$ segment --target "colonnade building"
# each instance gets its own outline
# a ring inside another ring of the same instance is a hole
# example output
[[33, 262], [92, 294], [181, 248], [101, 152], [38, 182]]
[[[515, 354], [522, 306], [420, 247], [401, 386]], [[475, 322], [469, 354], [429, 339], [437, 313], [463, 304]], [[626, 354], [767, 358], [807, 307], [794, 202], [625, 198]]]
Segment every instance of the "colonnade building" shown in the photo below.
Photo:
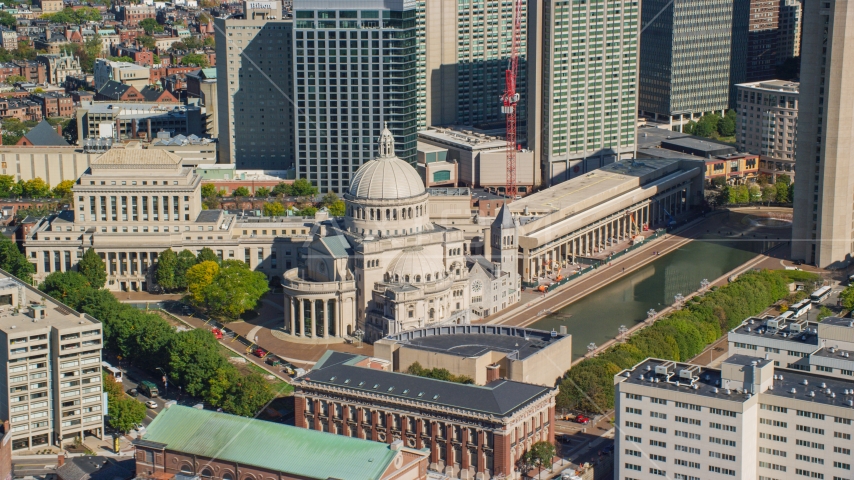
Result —
[[203, 210], [201, 200], [201, 177], [191, 168], [182, 166], [180, 157], [166, 151], [135, 148], [114, 148], [92, 162], [89, 170], [81, 176], [74, 188], [74, 208], [39, 220], [30, 230], [24, 241], [27, 256], [36, 268], [35, 281], [39, 282], [52, 272], [73, 270], [86, 249], [93, 248], [106, 263], [108, 278], [106, 288], [116, 291], [149, 290], [152, 286], [153, 267], [159, 253], [170, 248], [176, 252], [187, 249], [195, 253], [206, 247], [215, 251], [220, 258], [246, 261], [252, 269], [265, 272], [270, 280], [282, 275], [282, 271], [296, 266], [300, 248], [311, 236], [316, 220], [299, 217], [247, 217], [220, 210]]
[[534, 283], [554, 262], [561, 263], [614, 252], [616, 244], [632, 239], [646, 230], [665, 226], [703, 204], [703, 178], [705, 166], [702, 161], [683, 159], [645, 159], [620, 161], [546, 189], [509, 204], [509, 208], [518, 223], [519, 270], [523, 283]]

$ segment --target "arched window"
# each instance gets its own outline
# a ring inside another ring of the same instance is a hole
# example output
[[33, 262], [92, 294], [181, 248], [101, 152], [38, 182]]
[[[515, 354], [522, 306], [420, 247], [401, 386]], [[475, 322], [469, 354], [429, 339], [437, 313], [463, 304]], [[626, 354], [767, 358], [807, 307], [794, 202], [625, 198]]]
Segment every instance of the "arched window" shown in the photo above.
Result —
[[409, 307], [408, 312], [408, 318], [413, 318], [414, 316], [414, 309], [413, 307]]
[[370, 209], [370, 220], [374, 220], [374, 210], [372, 209]]
[[193, 470], [191, 466], [187, 464], [186, 464], [181, 467], [181, 472], [184, 473], [192, 475], [193, 471]]
[[435, 318], [435, 309], [431, 308], [430, 307], [429, 314], [429, 319], [432, 320]]
[[391, 219], [390, 210], [388, 209], [386, 209], [385, 216], [386, 220], [390, 220]]
[[420, 283], [421, 281], [421, 277], [420, 275], [416, 275], [415, 277], [415, 281], [416, 283]]
[[410, 277], [409, 275], [405, 275], [405, 281], [406, 283], [410, 283]]
[[394, 210], [393, 211], [393, 220], [397, 220], [398, 218], [398, 213], [396, 209]]
[[234, 478], [232, 474], [228, 472], [224, 472], [222, 476], [222, 480], [233, 480]]
[[399, 275], [397, 274], [394, 275], [394, 280], [395, 282], [399, 282]]
[[411, 219], [412, 219], [412, 215], [413, 215], [411, 206], [408, 210], [408, 218]]
[[200, 476], [209, 478], [213, 476], [213, 475], [212, 471], [208, 468], [206, 467], [201, 471]]
[[428, 273], [426, 276], [426, 281], [431, 281], [431, 274]]

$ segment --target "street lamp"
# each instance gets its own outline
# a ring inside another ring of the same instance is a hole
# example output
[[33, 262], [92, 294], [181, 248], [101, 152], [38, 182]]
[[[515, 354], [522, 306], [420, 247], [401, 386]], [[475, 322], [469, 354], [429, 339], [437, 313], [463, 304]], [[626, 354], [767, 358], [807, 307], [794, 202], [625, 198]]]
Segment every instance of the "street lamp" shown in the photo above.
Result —
[[619, 329], [618, 329], [621, 342], [625, 340], [625, 335], [627, 334], [628, 328], [624, 325], [620, 325]]

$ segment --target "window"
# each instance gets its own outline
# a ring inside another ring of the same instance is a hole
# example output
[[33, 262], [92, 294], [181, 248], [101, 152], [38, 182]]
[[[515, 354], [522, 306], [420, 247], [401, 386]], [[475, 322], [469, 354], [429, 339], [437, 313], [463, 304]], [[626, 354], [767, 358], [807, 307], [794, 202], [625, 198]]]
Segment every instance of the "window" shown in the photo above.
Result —
[[667, 416], [667, 415], [662, 413], [656, 412], [650, 412], [650, 416], [653, 418], [657, 418], [666, 420]]
[[626, 393], [626, 398], [629, 399], [641, 401], [642, 400], [642, 396], [640, 395], [628, 393]]
[[677, 422], [690, 424], [693, 425], [699, 426], [701, 425], [701, 421], [696, 419], [686, 417], [676, 416], [675, 419]]
[[850, 419], [838, 417], [835, 417], [834, 420], [835, 423], [841, 423], [847, 425], [852, 425], [852, 420]]
[[834, 467], [837, 468], [848, 470], [852, 469], [851, 468], [850, 464], [834, 461]]
[[824, 475], [820, 473], [816, 472], [812, 472], [807, 470], [800, 469], [796, 469], [796, 474], [799, 475], [812, 478], [823, 479]]
[[650, 454], [650, 456], [649, 456], [651, 460], [659, 462], [666, 462], [666, 457], [664, 456], [659, 455], [655, 454]]
[[650, 468], [649, 471], [650, 474], [661, 476], [666, 476], [666, 472], [662, 470], [654, 468]]
[[680, 437], [687, 438], [693, 440], [701, 440], [701, 436], [698, 434], [694, 433], [675, 430], [675, 432], [674, 433], [676, 437]]
[[758, 465], [762, 468], [768, 468], [770, 469], [779, 471], [784, 472], [786, 471], [786, 466], [775, 464], [768, 462], [760, 461]]
[[785, 457], [788, 455], [785, 451], [768, 448], [764, 447], [760, 447], [759, 449], [760, 453], [764, 453], [777, 456]]
[[651, 446], [661, 447], [662, 448], [666, 448], [667, 445], [666, 442], [664, 442], [656, 440], [650, 440], [649, 442]]
[[662, 427], [654, 426], [650, 426], [650, 431], [659, 433], [666, 434], [667, 432], [666, 428]]
[[821, 459], [823, 458], [807, 456], [809, 455], [796, 454], [796, 459], [802, 461], [819, 464], [823, 465], [825, 460]]
[[650, 402], [654, 404], [668, 405], [667, 404], [667, 400], [663, 399], [656, 398], [654, 397], [650, 397]]
[[769, 425], [782, 428], [787, 428], [787, 422], [783, 422], [781, 421], [768, 419], [764, 418], [760, 418], [760, 424]]
[[762, 432], [760, 432], [760, 438], [785, 443], [787, 442], [787, 437], [776, 435], [769, 434]]
[[812, 418], [816, 419], [823, 420], [825, 419], [825, 415], [823, 414], [814, 413], [806, 411], [797, 410], [797, 415], [800, 416], [808, 418]]
[[629, 413], [640, 415], [642, 415], [642, 410], [640, 409], [630, 407], [626, 407], [626, 412]]
[[683, 408], [692, 410], [696, 411], [700, 411], [702, 410], [701, 406], [682, 402], [675, 402], [676, 407], [679, 408]]
[[736, 417], [736, 412], [714, 408], [710, 408], [710, 413], [718, 415], [728, 416], [733, 418]]
[[640, 437], [628, 435], [625, 435], [625, 440], [628, 441], [636, 443], [642, 443], [642, 439]]
[[642, 457], [642, 456], [641, 452], [634, 450], [626, 449], [625, 452], [628, 455], [638, 457]]
[[642, 429], [642, 424], [636, 422], [626, 421], [625, 424], [626, 427]]
[[637, 465], [626, 463], [625, 466], [626, 469], [631, 470], [637, 471], [641, 471], [641, 467]]
[[815, 442], [812, 442], [800, 439], [796, 439], [796, 445], [823, 450], [825, 448], [824, 444], [819, 443]]
[[710, 451], [709, 453], [709, 457], [726, 460], [731, 461], [735, 461], [736, 457], [733, 455], [728, 454], [724, 454], [717, 452]]

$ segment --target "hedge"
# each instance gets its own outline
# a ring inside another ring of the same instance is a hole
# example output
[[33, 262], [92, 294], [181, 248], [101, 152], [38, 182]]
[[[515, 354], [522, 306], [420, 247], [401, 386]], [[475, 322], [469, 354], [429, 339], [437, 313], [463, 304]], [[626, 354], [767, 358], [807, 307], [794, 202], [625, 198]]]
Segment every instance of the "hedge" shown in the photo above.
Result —
[[614, 407], [614, 391], [613, 376], [622, 370], [633, 366], [650, 357], [679, 361], [687, 361], [700, 353], [710, 344], [751, 316], [759, 314], [769, 306], [789, 295], [788, 284], [794, 281], [816, 281], [816, 275], [800, 271], [772, 271], [764, 270], [745, 273], [733, 282], [691, 299], [683, 309], [673, 312], [632, 336], [624, 343], [613, 346], [593, 358], [585, 359], [568, 371], [561, 382], [557, 402], [558, 407], [594, 412], [603, 412]]

